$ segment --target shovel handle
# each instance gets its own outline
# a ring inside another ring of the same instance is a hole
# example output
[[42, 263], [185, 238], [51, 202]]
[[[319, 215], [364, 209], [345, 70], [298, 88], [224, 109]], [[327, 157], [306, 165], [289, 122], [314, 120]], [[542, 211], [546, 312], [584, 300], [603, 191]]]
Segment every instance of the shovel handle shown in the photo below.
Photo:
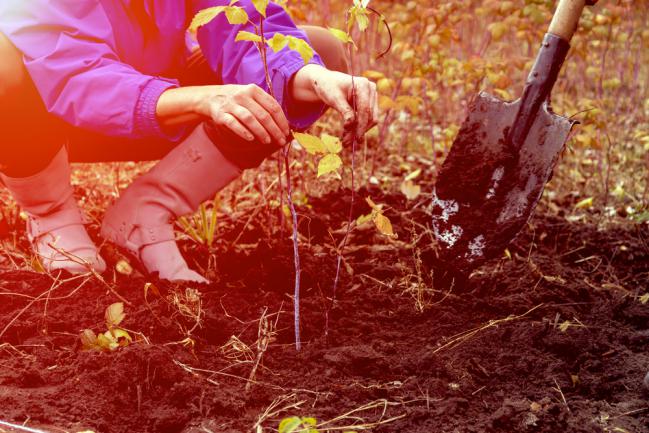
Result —
[[584, 8], [586, 4], [594, 4], [594, 1], [582, 0], [559, 0], [557, 8], [547, 33], [550, 33], [560, 37], [567, 42], [570, 42], [576, 30]]

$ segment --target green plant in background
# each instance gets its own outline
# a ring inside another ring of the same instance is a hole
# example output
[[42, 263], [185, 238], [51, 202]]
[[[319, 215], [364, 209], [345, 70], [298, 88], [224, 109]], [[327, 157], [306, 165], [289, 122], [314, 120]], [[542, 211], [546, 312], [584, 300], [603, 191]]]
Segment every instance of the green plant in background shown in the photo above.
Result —
[[212, 201], [210, 207], [205, 203], [201, 204], [197, 213], [190, 216], [183, 216], [178, 219], [177, 223], [190, 238], [196, 242], [209, 248], [212, 248], [215, 238], [218, 218], [218, 214], [217, 210], [220, 204], [219, 195], [217, 194]]

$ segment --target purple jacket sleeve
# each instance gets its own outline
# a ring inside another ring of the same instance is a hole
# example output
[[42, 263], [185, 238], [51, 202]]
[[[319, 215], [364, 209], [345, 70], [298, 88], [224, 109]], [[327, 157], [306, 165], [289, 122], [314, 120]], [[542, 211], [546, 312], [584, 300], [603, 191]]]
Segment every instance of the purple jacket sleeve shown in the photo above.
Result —
[[[259, 53], [252, 42], [235, 42], [235, 37], [240, 30], [255, 32], [251, 24], [231, 26], [223, 13], [210, 23], [198, 29], [198, 40], [202, 51], [211, 67], [223, 80], [225, 84], [244, 84], [253, 83], [268, 91], [263, 64]], [[267, 52], [268, 67], [274, 94], [287, 116], [292, 127], [299, 130], [306, 129], [320, 117], [325, 108], [324, 104], [315, 104], [310, 111], [297, 115], [289, 116], [288, 107], [291, 103], [288, 86], [290, 79], [304, 64], [302, 57], [296, 52], [285, 48], [276, 54], [269, 48]], [[276, 33], [295, 36], [308, 42], [305, 33], [296, 27], [293, 21], [280, 5], [270, 2], [266, 12], [267, 17], [264, 23], [264, 35], [268, 40]], [[212, 6], [225, 6], [229, 4], [229, 0], [193, 0], [193, 13]], [[258, 23], [260, 15], [249, 0], [240, 0], [236, 5], [243, 7], [252, 22]], [[309, 63], [323, 65], [321, 58], [316, 54]]]
[[160, 94], [169, 88], [179, 86], [176, 81], [144, 75], [128, 65], [121, 62], [114, 50], [114, 39], [111, 25], [99, 1], [42, 0], [18, 1], [3, 0], [0, 10], [0, 28], [23, 53], [25, 64], [42, 97], [48, 111], [74, 125], [108, 135], [137, 138], [159, 136], [166, 137], [156, 118], [156, 105]]

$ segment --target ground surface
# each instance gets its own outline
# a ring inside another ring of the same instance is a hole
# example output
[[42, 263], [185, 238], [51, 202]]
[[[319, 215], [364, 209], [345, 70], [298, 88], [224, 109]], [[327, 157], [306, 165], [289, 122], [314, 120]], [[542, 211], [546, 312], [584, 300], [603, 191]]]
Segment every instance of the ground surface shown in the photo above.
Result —
[[[303, 289], [302, 310], [303, 351], [296, 353], [293, 343], [291, 243], [276, 235], [266, 235], [264, 218], [256, 218], [241, 232], [247, 219], [221, 222], [213, 285], [201, 288], [199, 299], [180, 287], [168, 287], [159, 282], [145, 293], [146, 278], [133, 275], [106, 276], [107, 286], [95, 279], [76, 279], [60, 284], [43, 274], [13, 270], [5, 261], [0, 279], [0, 419], [35, 426], [56, 426], [70, 432], [86, 428], [103, 433], [148, 433], [275, 431], [280, 419], [293, 415], [315, 417], [326, 428], [349, 426], [357, 431], [422, 433], [503, 431], [566, 432], [649, 432], [649, 395], [641, 386], [649, 363], [649, 307], [639, 296], [647, 291], [649, 276], [649, 231], [646, 224], [597, 228], [591, 223], [571, 222], [542, 208], [510, 249], [512, 258], [489, 263], [476, 272], [465, 287], [431, 289], [424, 247], [427, 243], [425, 201], [414, 205], [401, 196], [370, 192], [374, 199], [386, 204], [399, 239], [382, 238], [370, 227], [358, 228], [351, 237], [335, 306], [330, 312], [327, 337], [326, 313], [329, 308], [335, 260], [326, 228], [344, 221], [350, 194], [342, 192], [311, 201], [311, 208], [301, 208]], [[106, 287], [114, 287], [128, 302], [124, 324], [137, 342], [111, 353], [81, 351], [79, 333], [86, 328], [103, 332], [103, 309], [120, 299]], [[271, 330], [269, 347], [259, 356], [259, 321], [264, 311]], [[184, 243], [193, 259], [203, 262], [207, 252]], [[256, 359], [262, 359], [252, 381], [248, 381]]]

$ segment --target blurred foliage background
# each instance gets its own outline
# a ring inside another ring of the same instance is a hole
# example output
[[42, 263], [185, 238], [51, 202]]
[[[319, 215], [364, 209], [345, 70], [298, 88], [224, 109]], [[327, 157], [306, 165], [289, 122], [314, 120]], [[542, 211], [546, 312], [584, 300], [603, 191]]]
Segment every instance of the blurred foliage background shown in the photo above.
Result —
[[[384, 15], [392, 31], [392, 50], [378, 61], [376, 56], [389, 45], [389, 37], [381, 21], [374, 18], [368, 32], [353, 34], [358, 46], [353, 55], [354, 73], [376, 80], [381, 95], [382, 121], [369, 135], [369, 145], [362, 150], [360, 166], [361, 183], [371, 181], [388, 189], [394, 186], [395, 165], [405, 172], [413, 169], [411, 162], [429, 163], [435, 175], [465, 116], [468, 103], [477, 92], [485, 90], [506, 100], [516, 99], [521, 93], [523, 84], [551, 18], [556, 2], [552, 0], [452, 0], [402, 1], [372, 0], [369, 5]], [[596, 6], [587, 8], [572, 44], [572, 48], [553, 93], [553, 109], [560, 114], [580, 121], [540, 205], [578, 221], [595, 215], [600, 221], [627, 219], [642, 223], [649, 220], [649, 0], [600, 1]], [[352, 0], [293, 0], [288, 4], [296, 22], [344, 28], [346, 10]], [[324, 129], [332, 128], [336, 121], [331, 116], [319, 124]], [[385, 158], [396, 160], [397, 164], [386, 164]]]

